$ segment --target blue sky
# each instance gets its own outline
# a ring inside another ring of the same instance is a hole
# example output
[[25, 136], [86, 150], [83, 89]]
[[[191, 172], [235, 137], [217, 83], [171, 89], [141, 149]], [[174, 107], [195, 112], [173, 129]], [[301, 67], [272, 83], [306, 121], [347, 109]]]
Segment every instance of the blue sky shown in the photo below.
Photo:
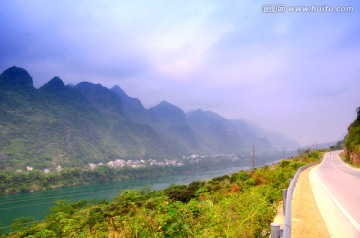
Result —
[[76, 1], [2, 0], [0, 11], [0, 71], [14, 65], [27, 69], [32, 76], [36, 87], [40, 87], [54, 76], [59, 76], [66, 83], [77, 83], [83, 81], [97, 82], [109, 88], [118, 83], [130, 96], [139, 98], [147, 108], [165, 100], [176, 105], [186, 111], [199, 108], [216, 112], [229, 119], [241, 118], [253, 121], [265, 129], [280, 132], [304, 145], [338, 140], [345, 134], [348, 126], [356, 117], [356, 109], [360, 104], [360, 1], [274, 1], [270, 4], [285, 4], [289, 6], [353, 6], [355, 11], [344, 13], [327, 12], [305, 13], [264, 13], [260, 10], [269, 1], [214, 1], [210, 0], [198, 1]]

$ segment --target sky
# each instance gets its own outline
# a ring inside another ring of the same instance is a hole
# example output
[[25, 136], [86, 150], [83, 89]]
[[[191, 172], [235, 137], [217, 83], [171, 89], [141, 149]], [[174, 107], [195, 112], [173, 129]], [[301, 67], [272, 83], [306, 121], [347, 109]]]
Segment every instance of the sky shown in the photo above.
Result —
[[[127, 1], [115, 0], [95, 1], [77, 0], [48, 1], [42, 0], [0, 0], [0, 72], [14, 65], [26, 69], [33, 78], [35, 87], [40, 87], [55, 76], [59, 76], [66, 84], [74, 84], [85, 81], [99, 83], [108, 88], [118, 84], [129, 96], [139, 98], [145, 107], [149, 108], [164, 100], [181, 108], [185, 112], [199, 108], [215, 112], [229, 119], [244, 119], [254, 122], [266, 130], [279, 132], [303, 145], [340, 140], [346, 133], [348, 125], [356, 118], [356, 108], [360, 106], [360, 1], [326, 1], [304, 0], [300, 1], [284, 0], [280, 1], [252, 0], [245, 1], [235, 0], [137, 0]], [[314, 6], [318, 12], [291, 12], [291, 6]], [[349, 12], [328, 12], [324, 7], [351, 6], [354, 10]], [[282, 12], [269, 12], [280, 8], [285, 7]]]

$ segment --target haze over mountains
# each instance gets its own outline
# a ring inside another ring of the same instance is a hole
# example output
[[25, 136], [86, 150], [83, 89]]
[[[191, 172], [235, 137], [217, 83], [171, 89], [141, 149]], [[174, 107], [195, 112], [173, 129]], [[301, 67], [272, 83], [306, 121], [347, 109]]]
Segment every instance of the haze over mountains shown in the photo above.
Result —
[[243, 120], [228, 120], [213, 112], [199, 109], [185, 113], [182, 109], [165, 101], [149, 109], [144, 108], [140, 100], [129, 96], [117, 85], [110, 89], [98, 84], [83, 82], [73, 86], [66, 85], [59, 77], [55, 77], [38, 89], [34, 88], [32, 78], [26, 70], [16, 67], [11, 67], [3, 72], [0, 77], [0, 165], [2, 169], [23, 166], [31, 163], [43, 167], [53, 167], [59, 164], [64, 165], [82, 165], [92, 162], [105, 162], [116, 159], [135, 159], [166, 158], [194, 154], [222, 154], [226, 153], [249, 154], [255, 144], [258, 153], [267, 153], [275, 150], [294, 149], [299, 146], [296, 142], [276, 133], [271, 133]]

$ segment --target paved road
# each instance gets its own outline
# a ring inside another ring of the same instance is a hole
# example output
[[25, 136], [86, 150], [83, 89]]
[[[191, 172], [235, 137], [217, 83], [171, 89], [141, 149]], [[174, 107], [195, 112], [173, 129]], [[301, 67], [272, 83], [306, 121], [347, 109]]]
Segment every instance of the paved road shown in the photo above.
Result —
[[350, 167], [342, 161], [339, 156], [339, 151], [326, 153], [323, 162], [318, 166], [313, 169], [310, 173], [310, 181], [317, 204], [326, 224], [331, 237], [342, 238], [360, 238], [360, 170], [355, 169]]

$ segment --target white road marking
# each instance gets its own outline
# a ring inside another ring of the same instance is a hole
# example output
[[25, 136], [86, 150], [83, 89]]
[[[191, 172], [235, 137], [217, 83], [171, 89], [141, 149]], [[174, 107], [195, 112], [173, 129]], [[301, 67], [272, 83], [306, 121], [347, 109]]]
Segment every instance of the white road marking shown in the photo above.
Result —
[[316, 202], [322, 216], [328, 229], [330, 236], [336, 238], [354, 238], [357, 233], [357, 229], [354, 225], [345, 214], [342, 209], [338, 206], [320, 180], [316, 173], [318, 166], [317, 166], [310, 170], [309, 178]]
[[323, 183], [320, 178], [319, 181], [323, 188], [327, 193], [328, 195], [341, 211], [352, 224], [360, 233], [360, 226], [357, 222], [349, 213], [337, 200], [331, 193]]

